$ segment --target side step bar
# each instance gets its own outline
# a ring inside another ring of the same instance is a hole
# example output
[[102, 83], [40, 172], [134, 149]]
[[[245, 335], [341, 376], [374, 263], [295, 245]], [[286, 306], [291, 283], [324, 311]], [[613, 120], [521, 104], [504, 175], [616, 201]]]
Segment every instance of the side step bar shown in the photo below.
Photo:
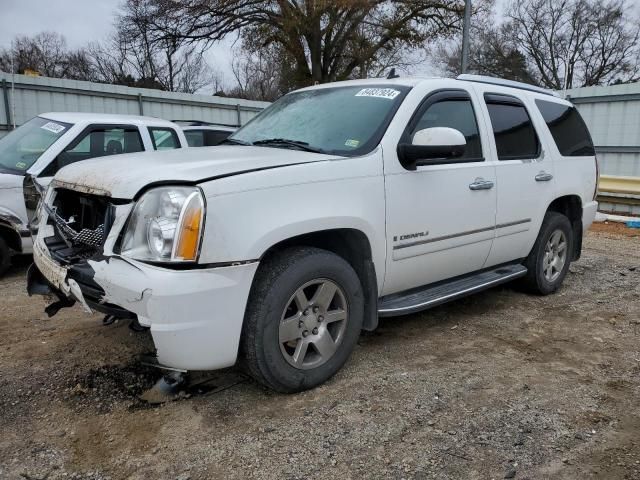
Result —
[[406, 315], [437, 306], [442, 304], [521, 277], [527, 273], [527, 268], [522, 265], [508, 265], [462, 277], [458, 277], [454, 279], [400, 293], [390, 295], [380, 298], [378, 305], [378, 315], [384, 317]]

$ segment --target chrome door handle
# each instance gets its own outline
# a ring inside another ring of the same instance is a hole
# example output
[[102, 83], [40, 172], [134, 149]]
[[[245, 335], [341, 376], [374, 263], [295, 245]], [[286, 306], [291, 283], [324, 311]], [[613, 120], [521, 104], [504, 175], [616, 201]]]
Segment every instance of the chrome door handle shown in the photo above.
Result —
[[545, 181], [549, 181], [553, 179], [553, 175], [549, 173], [542, 171], [535, 176], [535, 180], [539, 182]]
[[486, 180], [479, 178], [477, 178], [473, 183], [469, 184], [469, 189], [476, 191], [477, 190], [488, 190], [493, 188], [494, 186], [494, 182], [492, 181]]

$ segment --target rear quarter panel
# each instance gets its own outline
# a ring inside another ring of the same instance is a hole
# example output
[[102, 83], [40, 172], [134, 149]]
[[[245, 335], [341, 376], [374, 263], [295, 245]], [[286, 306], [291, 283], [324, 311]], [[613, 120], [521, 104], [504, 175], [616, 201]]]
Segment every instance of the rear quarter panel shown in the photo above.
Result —
[[[547, 151], [552, 155], [554, 162], [554, 172], [555, 198], [572, 195], [576, 195], [580, 197], [583, 208], [594, 203], [594, 196], [597, 186], [597, 174], [596, 159], [594, 155], [584, 156], [563, 156], [560, 152], [551, 133], [535, 103], [531, 103], [544, 128], [544, 139]], [[538, 95], [533, 98], [547, 101], [553, 100], [548, 97]], [[562, 104], [571, 105], [567, 101], [558, 99], [557, 101]], [[592, 217], [588, 223], [590, 223], [594, 219]]]

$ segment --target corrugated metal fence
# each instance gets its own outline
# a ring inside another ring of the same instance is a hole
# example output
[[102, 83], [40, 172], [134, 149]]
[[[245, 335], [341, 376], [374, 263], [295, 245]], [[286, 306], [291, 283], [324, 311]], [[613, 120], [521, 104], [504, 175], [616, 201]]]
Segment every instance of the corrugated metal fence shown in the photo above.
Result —
[[568, 99], [575, 104], [590, 129], [601, 166], [601, 173], [607, 175], [640, 177], [640, 83], [627, 84], [601, 87], [585, 87], [567, 91]]
[[14, 122], [18, 126], [33, 117], [44, 112], [62, 111], [146, 115], [171, 120], [197, 120], [233, 126], [243, 125], [270, 103], [222, 97], [166, 92], [155, 90], [94, 83], [90, 82], [6, 74], [0, 71], [0, 138], [12, 128]]
[[630, 84], [572, 89], [567, 91], [568, 99], [575, 104], [588, 126], [592, 135], [600, 165], [601, 180], [599, 198], [601, 210], [636, 215], [640, 215], [640, 196], [637, 191], [640, 186], [640, 83], [630, 83]]

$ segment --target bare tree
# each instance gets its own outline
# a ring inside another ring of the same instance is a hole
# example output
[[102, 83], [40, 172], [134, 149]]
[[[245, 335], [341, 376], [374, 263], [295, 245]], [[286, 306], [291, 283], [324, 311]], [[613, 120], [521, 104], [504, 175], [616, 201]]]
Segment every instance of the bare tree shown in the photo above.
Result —
[[83, 49], [75, 50], [68, 49], [65, 38], [60, 34], [52, 32], [43, 32], [32, 37], [18, 36], [13, 40], [11, 48], [0, 50], [0, 70], [10, 72], [13, 64], [13, 73], [23, 73], [29, 70], [37, 72], [41, 75], [56, 78], [67, 78], [79, 80], [89, 80], [92, 76], [90, 67], [91, 63], [87, 51]]
[[[512, 43], [512, 26], [508, 24], [494, 26], [491, 21], [479, 23], [473, 23], [471, 31], [471, 43], [468, 72], [476, 74], [493, 76], [537, 85], [538, 80], [530, 70], [526, 56]], [[461, 42], [439, 44], [433, 51], [433, 59], [443, 73], [448, 76], [458, 76], [461, 72]]]
[[171, 0], [128, 0], [125, 5], [124, 21], [131, 24], [140, 23], [150, 26], [155, 44], [177, 35], [183, 39], [206, 47], [232, 33], [250, 31], [265, 48], [273, 44], [292, 61], [292, 81], [297, 86], [364, 76], [371, 70], [403, 61], [398, 54], [404, 48], [421, 47], [427, 39], [450, 34], [458, 27], [463, 7], [463, 0], [265, 0], [191, 0], [187, 2], [178, 2]]
[[152, 41], [147, 26], [143, 23], [134, 24], [118, 22], [118, 28], [105, 43], [93, 43], [89, 48], [92, 58], [94, 71], [98, 80], [108, 83], [189, 93], [193, 93], [215, 83], [214, 74], [204, 60], [202, 52], [196, 50], [195, 45], [187, 45], [177, 37], [168, 37], [156, 42]]
[[248, 38], [241, 46], [234, 49], [234, 56], [231, 67], [237, 86], [227, 92], [228, 96], [253, 100], [274, 101], [289, 90], [284, 84], [287, 77], [284, 73], [286, 62], [286, 54], [274, 45], [256, 49], [252, 48], [251, 42]]
[[137, 86], [148, 86], [165, 90], [193, 93], [213, 83], [213, 73], [204, 60], [202, 51], [197, 49], [196, 46], [166, 29], [161, 39], [153, 35], [154, 30], [148, 20], [147, 7], [143, 1], [131, 0], [127, 3], [127, 16], [117, 16], [115, 24], [117, 28], [105, 45], [93, 45], [92, 52], [96, 60], [96, 68], [107, 82], [133, 84]]
[[508, 16], [510, 21], [513, 45], [527, 58], [528, 67], [540, 85], [550, 88], [557, 89], [631, 81], [638, 78], [638, 48], [639, 30], [638, 23], [632, 19], [630, 4], [625, 0], [522, 0], [511, 4]]

